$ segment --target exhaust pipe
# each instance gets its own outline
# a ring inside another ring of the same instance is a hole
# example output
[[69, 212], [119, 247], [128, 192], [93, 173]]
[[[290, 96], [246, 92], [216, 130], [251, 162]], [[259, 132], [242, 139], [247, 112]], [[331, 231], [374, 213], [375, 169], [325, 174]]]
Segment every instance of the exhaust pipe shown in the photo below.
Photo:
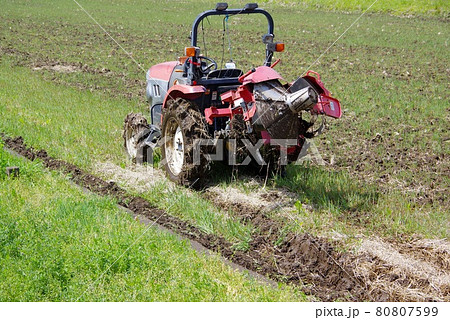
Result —
[[286, 94], [285, 101], [289, 108], [293, 113], [298, 113], [304, 110], [308, 110], [312, 108], [318, 101], [318, 96], [315, 90], [314, 90], [309, 86], [290, 94]]

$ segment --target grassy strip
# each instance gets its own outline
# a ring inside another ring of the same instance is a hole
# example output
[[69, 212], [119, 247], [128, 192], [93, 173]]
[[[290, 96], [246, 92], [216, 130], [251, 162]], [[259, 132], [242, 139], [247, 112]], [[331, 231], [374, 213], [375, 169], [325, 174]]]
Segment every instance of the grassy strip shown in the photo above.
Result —
[[[399, 15], [413, 14], [430, 15], [440, 15], [444, 16], [449, 14], [450, 8], [448, 1], [444, 0], [388, 0], [378, 0], [370, 9], [371, 12], [376, 12], [391, 13]], [[307, 8], [311, 8], [325, 10], [352, 11], [363, 11], [370, 7], [375, 0], [302, 0], [300, 3], [304, 5]], [[286, 5], [291, 5], [298, 4], [299, 1], [283, 0], [279, 2]], [[270, 2], [270, 0], [261, 0], [264, 3]]]
[[249, 247], [250, 242], [255, 229], [250, 223], [244, 225], [229, 215], [223, 215], [218, 208], [214, 208], [214, 204], [202, 198], [194, 193], [190, 192], [179, 187], [173, 188], [168, 188], [166, 182], [160, 182], [150, 189], [141, 195], [152, 203], [156, 203], [162, 209], [170, 207], [170, 211], [173, 215], [195, 222], [197, 227], [207, 233], [223, 235], [228, 240], [233, 243], [235, 249], [246, 251]]
[[356, 231], [365, 233], [370, 236], [374, 231], [379, 234], [387, 236], [396, 236], [404, 234], [419, 234], [431, 238], [448, 238], [449, 234], [448, 223], [448, 215], [446, 211], [435, 209], [429, 206], [417, 206], [411, 201], [398, 191], [393, 190], [383, 193], [378, 190], [375, 185], [359, 183], [346, 172], [335, 172], [314, 166], [298, 166], [290, 165], [288, 169], [287, 176], [276, 181], [277, 185], [286, 187], [298, 194], [300, 203], [310, 204], [315, 207], [314, 213], [307, 211], [301, 205], [297, 205], [298, 212], [293, 215], [304, 230], [315, 230], [319, 233], [324, 230], [334, 230], [346, 234], [351, 234]]
[[[0, 147], [0, 259], [2, 266], [0, 273], [0, 301], [72, 301], [78, 299], [89, 301], [258, 301], [305, 300], [304, 295], [290, 287], [271, 288], [253, 281], [224, 265], [217, 256], [207, 257], [192, 250], [187, 242], [177, 240], [174, 236], [151, 228], [135, 243], [147, 228], [136, 222], [127, 214], [117, 208], [114, 200], [86, 194], [72, 184], [62, 175], [45, 171], [40, 163], [22, 160], [8, 154]], [[5, 167], [11, 165], [20, 166], [20, 178], [10, 178], [5, 175]], [[105, 274], [95, 283], [106, 269]], [[130, 249], [123, 253], [131, 245]]]
[[[31, 75], [29, 70], [21, 68], [10, 69], [10, 65], [4, 60], [0, 68], [0, 82], [3, 86], [0, 90], [0, 110], [4, 116], [0, 120], [0, 129], [11, 136], [22, 135], [27, 144], [36, 148], [42, 148], [48, 151], [50, 155], [68, 161], [88, 170], [97, 162], [111, 161], [117, 164], [126, 165], [126, 158], [122, 149], [121, 132], [122, 122], [130, 107], [129, 101], [114, 99], [106, 99], [101, 95], [88, 92], [82, 93], [78, 90], [71, 88], [65, 88], [42, 80], [39, 76]], [[185, 190], [179, 187], [167, 194], [167, 186], [164, 182], [150, 191], [147, 197], [155, 205], [165, 209], [170, 206], [169, 213], [191, 222], [207, 232], [220, 234], [230, 241], [236, 243], [237, 248], [246, 248], [251, 238], [252, 227], [244, 225], [230, 218], [222, 216], [205, 201], [194, 194], [187, 195]], [[171, 206], [173, 199], [182, 199]], [[168, 195], [163, 198], [161, 194]]]

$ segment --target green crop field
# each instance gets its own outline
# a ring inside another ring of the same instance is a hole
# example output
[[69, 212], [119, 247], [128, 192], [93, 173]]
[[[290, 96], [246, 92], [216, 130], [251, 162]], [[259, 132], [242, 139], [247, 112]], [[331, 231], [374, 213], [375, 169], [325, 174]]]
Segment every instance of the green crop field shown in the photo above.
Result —
[[[292, 81], [309, 69], [319, 72], [325, 84], [343, 105], [343, 118], [328, 121], [327, 130], [314, 141], [326, 165], [288, 166], [287, 177], [277, 177], [267, 183], [266, 190], [286, 190], [295, 196], [297, 210], [288, 218], [275, 209], [269, 216], [290, 230], [326, 237], [333, 233], [343, 236], [337, 250], [353, 252], [361, 237], [379, 237], [391, 243], [404, 242], [413, 239], [448, 239], [450, 228], [448, 191], [450, 187], [449, 137], [450, 103], [449, 5], [447, 1], [377, 1], [365, 15], [360, 14], [374, 2], [369, 0], [260, 1], [259, 5], [271, 12], [275, 21], [275, 39], [286, 44], [285, 52], [276, 54], [282, 61], [276, 68], [286, 81]], [[123, 151], [122, 132], [123, 119], [131, 111], [149, 114], [145, 95], [145, 71], [153, 64], [177, 59], [189, 43], [188, 37], [192, 21], [199, 13], [214, 6], [210, 1], [170, 1], [170, 6], [161, 7], [155, 0], [78, 1], [115, 40], [117, 44], [73, 1], [0, 1], [0, 132], [12, 137], [21, 135], [27, 144], [95, 174], [99, 164], [110, 163], [124, 169], [131, 166]], [[146, 229], [115, 206], [117, 199], [85, 194], [62, 174], [47, 171], [39, 162], [27, 162], [0, 150], [0, 262], [0, 301], [70, 301], [74, 300], [101, 301], [143, 300], [160, 301], [246, 301], [307, 300], [297, 286], [269, 287], [227, 267], [217, 256], [205, 257], [172, 235], [151, 229], [96, 283], [97, 278]], [[162, 179], [145, 190], [134, 189], [122, 184], [130, 193], [141, 196], [170, 214], [197, 227], [206, 233], [223, 237], [239, 252], [249, 252], [260, 228], [240, 217], [232, 208], [226, 210], [200, 193], [173, 186]], [[204, 26], [205, 41], [199, 39], [199, 45], [219, 62], [231, 59], [245, 71], [264, 62], [264, 48], [260, 38], [266, 32], [264, 21], [257, 18], [231, 17], [229, 23], [231, 51], [223, 38], [222, 21], [211, 18]], [[248, 185], [248, 177], [240, 180], [220, 176], [213, 179], [219, 188], [234, 187], [249, 196], [258, 190]], [[4, 167], [18, 164], [23, 171], [19, 179], [5, 177]], [[229, 7], [241, 7], [245, 1], [235, 1]]]
[[286, 0], [280, 2], [288, 5], [292, 5], [295, 3], [301, 3], [307, 7], [322, 10], [324, 9], [342, 11], [363, 11], [370, 7], [370, 10], [378, 12], [391, 13], [398, 15], [424, 14], [429, 15], [440, 15], [444, 16], [449, 14], [450, 8], [448, 1], [442, 0], [377, 0], [379, 1], [371, 0], [307, 0], [295, 2], [293, 1]]

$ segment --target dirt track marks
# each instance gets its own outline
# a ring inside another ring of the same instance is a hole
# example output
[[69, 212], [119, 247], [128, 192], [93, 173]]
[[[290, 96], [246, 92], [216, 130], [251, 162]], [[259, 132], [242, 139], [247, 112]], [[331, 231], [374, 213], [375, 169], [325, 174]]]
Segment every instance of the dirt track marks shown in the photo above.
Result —
[[[334, 241], [315, 237], [308, 234], [282, 234], [282, 226], [265, 215], [274, 210], [278, 210], [278, 214], [286, 217], [294, 209], [295, 195], [285, 190], [258, 190], [248, 195], [231, 186], [224, 188], [213, 186], [206, 189], [202, 196], [218, 206], [218, 214], [225, 214], [232, 208], [233, 215], [245, 223], [252, 223], [258, 230], [251, 244], [251, 250], [273, 259], [276, 271], [281, 274], [288, 275], [288, 279], [306, 284], [305, 291], [314, 294], [314, 290], [308, 284], [314, 284], [316, 291], [318, 286], [323, 286], [320, 290], [326, 292], [326, 286], [345, 288], [347, 284], [352, 292], [354, 284], [360, 281], [359, 287], [367, 292], [363, 294], [368, 300], [413, 301], [448, 300], [448, 275], [450, 254], [448, 242], [435, 240], [419, 240], [412, 242], [399, 242], [390, 244], [380, 239], [363, 237], [360, 245], [348, 249], [356, 254], [341, 254], [333, 248]], [[166, 180], [159, 169], [151, 169], [152, 176], [149, 175], [148, 168], [137, 166], [129, 168], [120, 168], [112, 163], [96, 165], [98, 171], [131, 189], [144, 191], [157, 181]], [[335, 277], [343, 275], [346, 280], [336, 284]], [[328, 299], [337, 298], [333, 293], [328, 292]], [[275, 246], [283, 236], [285, 241]], [[343, 283], [350, 278], [349, 283]]]

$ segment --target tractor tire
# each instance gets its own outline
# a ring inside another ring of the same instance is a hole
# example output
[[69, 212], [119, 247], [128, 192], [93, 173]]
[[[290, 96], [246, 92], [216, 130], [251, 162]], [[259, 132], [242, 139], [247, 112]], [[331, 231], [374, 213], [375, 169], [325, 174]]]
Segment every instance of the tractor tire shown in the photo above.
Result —
[[199, 188], [203, 186], [206, 180], [206, 176], [209, 170], [209, 163], [205, 157], [200, 154], [200, 163], [194, 163], [194, 145], [197, 139], [209, 139], [205, 118], [199, 110], [196, 104], [188, 100], [182, 98], [178, 98], [168, 102], [162, 113], [163, 120], [162, 125], [162, 142], [161, 146], [162, 160], [162, 164], [168, 178], [172, 181], [181, 185], [195, 188]]
[[143, 158], [140, 160], [146, 161], [145, 157], [146, 155], [140, 143], [145, 139], [146, 135], [149, 131], [149, 125], [146, 119], [142, 114], [138, 113], [129, 113], [125, 119], [124, 122], [123, 130], [124, 148], [128, 158], [135, 162], [139, 158]]

